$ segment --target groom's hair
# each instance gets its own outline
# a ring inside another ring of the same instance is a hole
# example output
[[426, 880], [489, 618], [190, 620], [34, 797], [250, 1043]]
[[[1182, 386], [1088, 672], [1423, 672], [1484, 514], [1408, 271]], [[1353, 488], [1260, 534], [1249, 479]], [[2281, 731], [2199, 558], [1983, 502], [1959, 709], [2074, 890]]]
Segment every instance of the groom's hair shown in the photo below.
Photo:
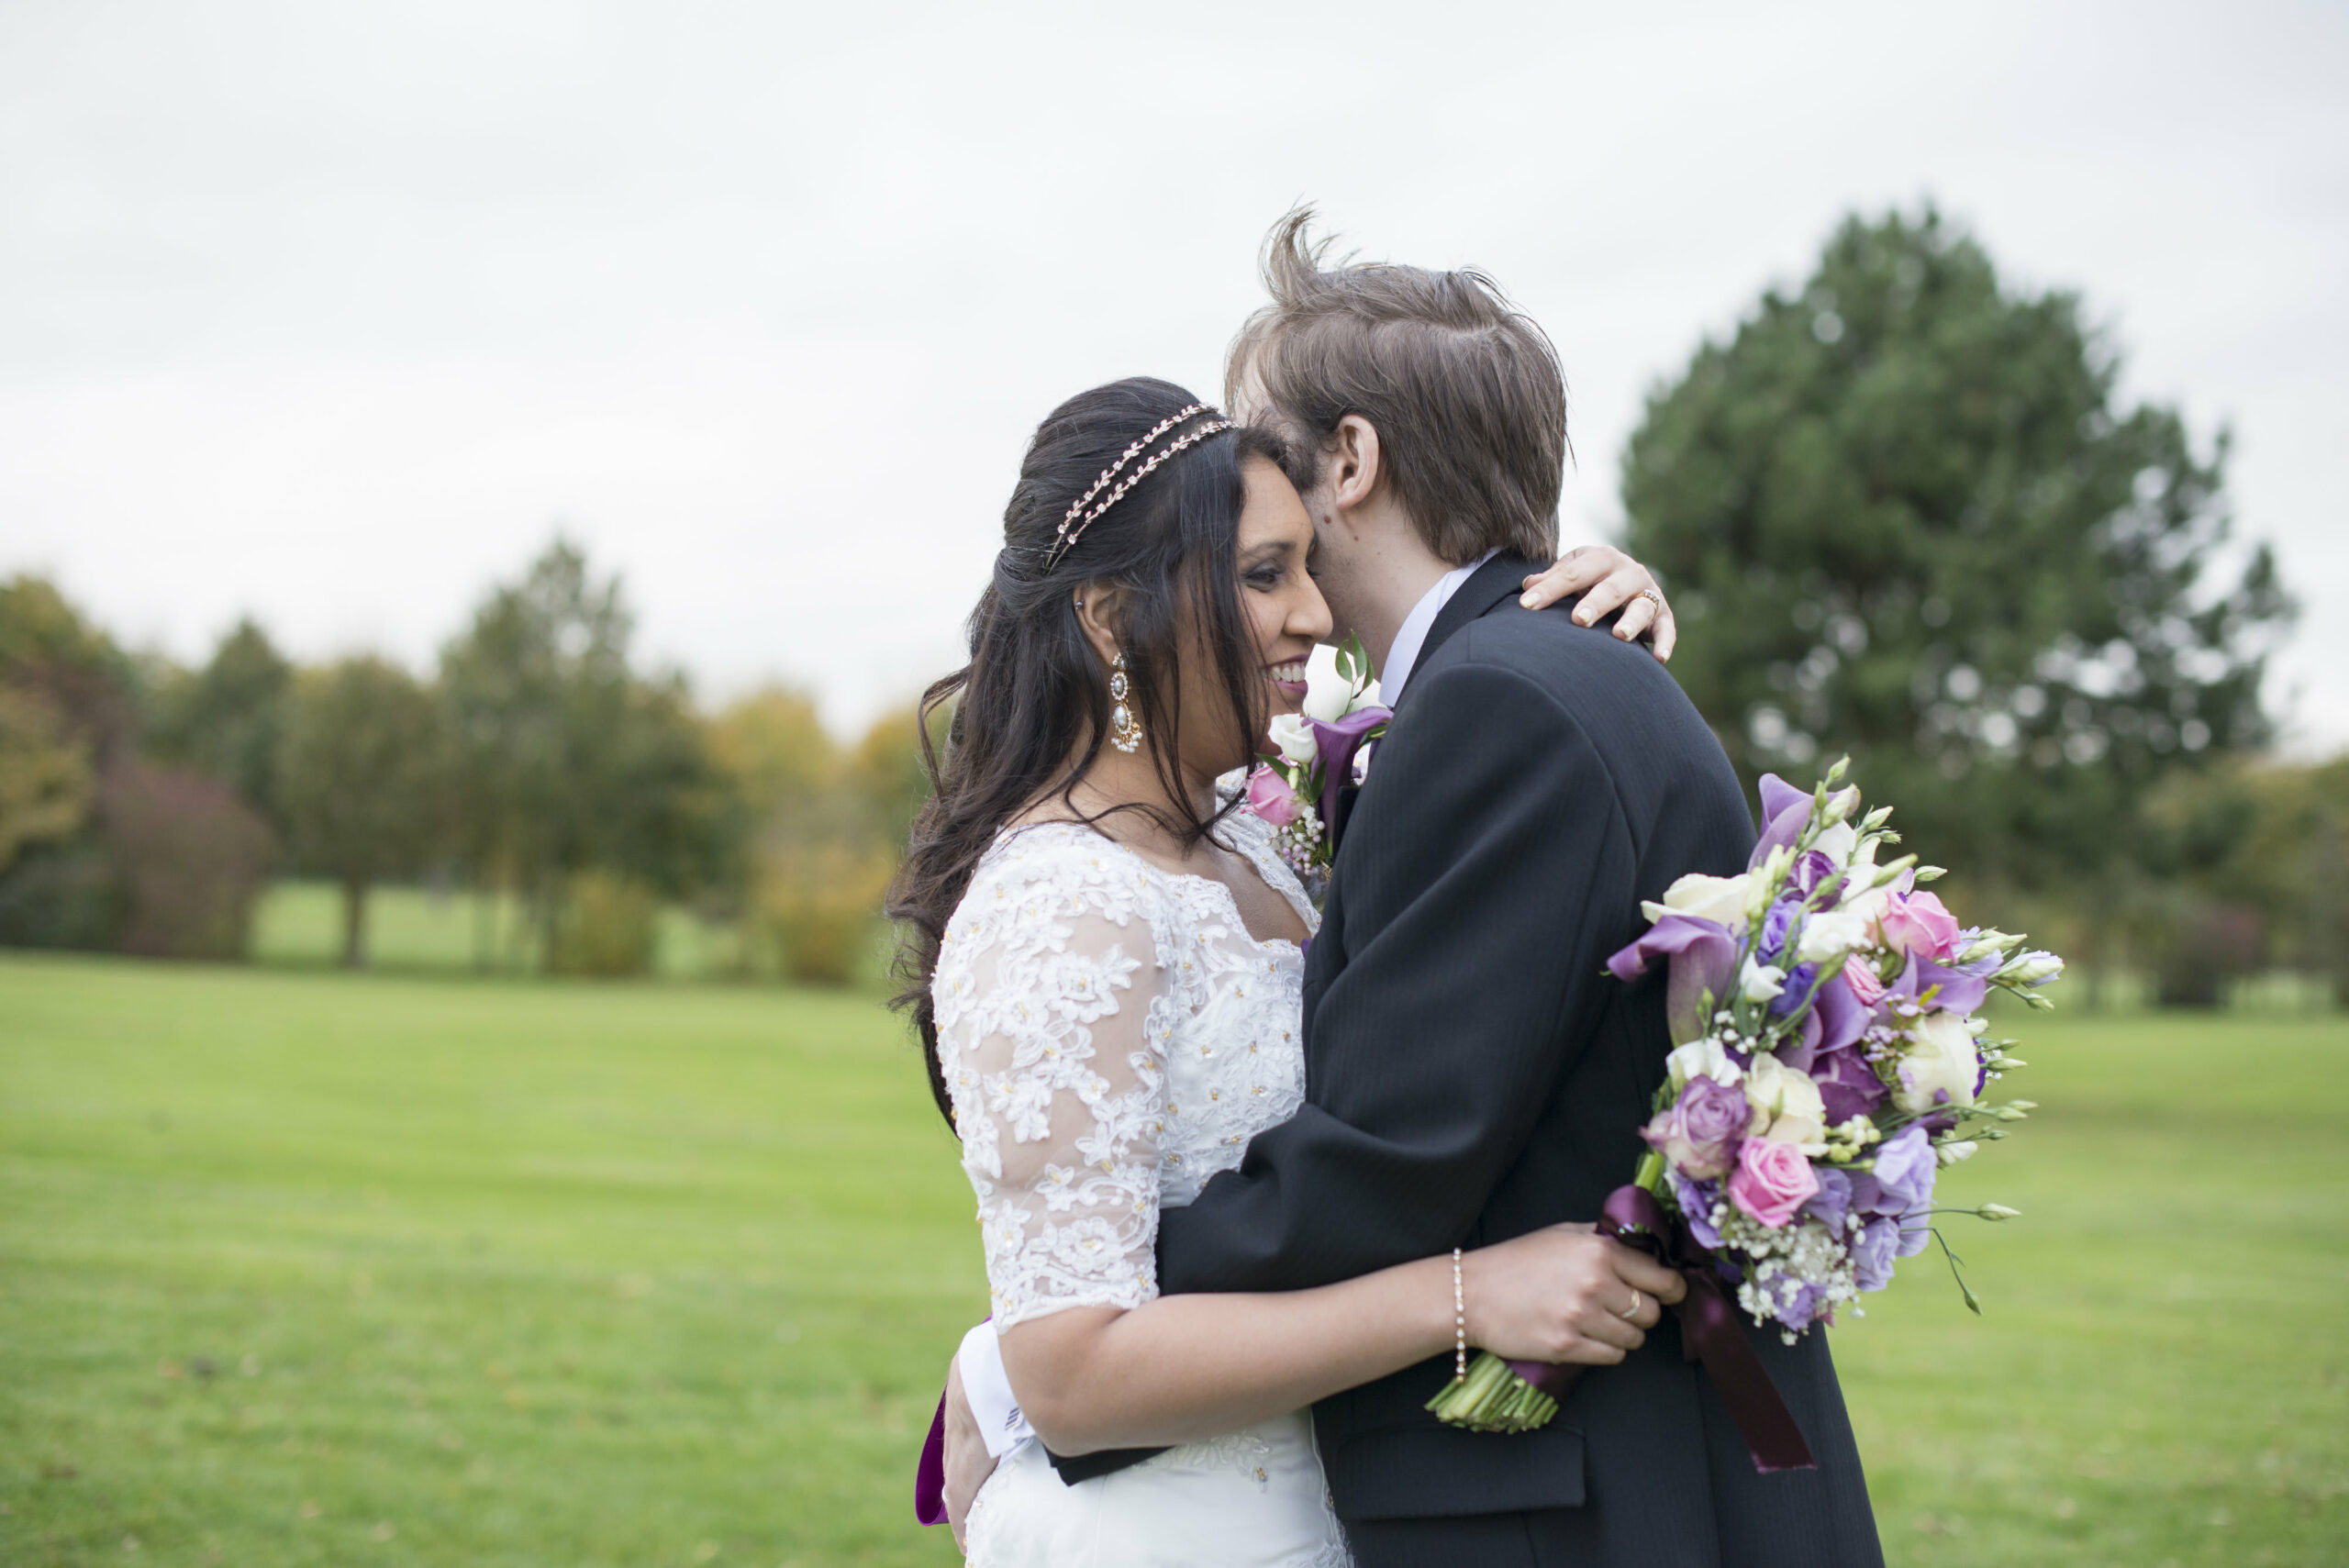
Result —
[[1315, 484], [1341, 419], [1357, 414], [1376, 428], [1384, 473], [1433, 553], [1457, 565], [1495, 549], [1547, 562], [1555, 554], [1564, 464], [1570, 456], [1563, 371], [1549, 338], [1482, 272], [1324, 260], [1330, 241], [1308, 239], [1312, 208], [1300, 206], [1277, 223], [1265, 243], [1262, 272], [1272, 299], [1246, 320], [1227, 361], [1227, 404], [1238, 406], [1252, 381], [1285, 428], [1290, 474], [1302, 491]]

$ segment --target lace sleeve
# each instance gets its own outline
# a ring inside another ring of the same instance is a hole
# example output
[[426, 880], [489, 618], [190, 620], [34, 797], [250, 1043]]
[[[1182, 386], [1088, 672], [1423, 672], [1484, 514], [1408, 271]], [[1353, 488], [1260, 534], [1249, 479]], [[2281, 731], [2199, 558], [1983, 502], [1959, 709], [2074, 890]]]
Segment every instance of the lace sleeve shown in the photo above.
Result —
[[1083, 1305], [1138, 1306], [1156, 1295], [1154, 1248], [1159, 1208], [1158, 1134], [1163, 1129], [1164, 1047], [1173, 1027], [1149, 884], [1112, 852], [1074, 843], [1023, 850], [1015, 842], [1004, 857], [984, 867], [950, 925], [934, 979], [940, 1048], [968, 1176], [976, 1194], [996, 1327]]

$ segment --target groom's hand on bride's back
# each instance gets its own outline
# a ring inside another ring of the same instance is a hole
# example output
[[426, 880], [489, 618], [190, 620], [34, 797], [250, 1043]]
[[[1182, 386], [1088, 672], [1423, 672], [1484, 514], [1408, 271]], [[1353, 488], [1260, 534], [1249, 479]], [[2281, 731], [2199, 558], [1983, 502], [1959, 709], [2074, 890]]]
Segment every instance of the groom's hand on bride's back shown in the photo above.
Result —
[[1471, 1342], [1506, 1359], [1612, 1365], [1641, 1346], [1664, 1305], [1678, 1302], [1687, 1291], [1682, 1276], [1644, 1254], [1597, 1235], [1588, 1224], [1562, 1224], [1469, 1253], [1463, 1266], [1468, 1335]]

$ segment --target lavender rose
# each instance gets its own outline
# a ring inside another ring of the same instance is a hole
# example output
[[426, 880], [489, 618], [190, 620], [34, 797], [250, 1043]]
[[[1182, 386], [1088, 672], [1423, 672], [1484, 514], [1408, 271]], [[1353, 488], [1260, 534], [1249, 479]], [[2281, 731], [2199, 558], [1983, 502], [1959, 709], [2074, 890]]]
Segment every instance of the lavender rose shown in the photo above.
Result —
[[1752, 1113], [1742, 1088], [1700, 1075], [1691, 1078], [1674, 1105], [1658, 1113], [1642, 1133], [1648, 1143], [1664, 1154], [1675, 1169], [1696, 1180], [1715, 1180], [1728, 1173]]
[[1794, 1144], [1753, 1138], [1740, 1148], [1737, 1168], [1728, 1180], [1728, 1193], [1734, 1205], [1761, 1224], [1775, 1229], [1783, 1228], [1819, 1190], [1819, 1180], [1809, 1161]]

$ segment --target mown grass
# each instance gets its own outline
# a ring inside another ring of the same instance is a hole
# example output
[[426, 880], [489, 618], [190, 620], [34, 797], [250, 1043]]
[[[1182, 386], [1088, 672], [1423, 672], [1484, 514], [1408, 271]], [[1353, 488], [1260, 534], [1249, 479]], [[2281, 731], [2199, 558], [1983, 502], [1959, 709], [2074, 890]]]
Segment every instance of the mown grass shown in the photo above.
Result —
[[[350, 977], [0, 956], [0, 1561], [17, 1562], [611, 1564], [950, 1562], [951, 1543], [910, 1524], [909, 1463], [952, 1342], [985, 1305], [968, 1198], [904, 1037], [872, 998], [757, 989]], [[1931, 1257], [1835, 1337], [1891, 1562], [1920, 1564], [2332, 1563], [2349, 1551], [2349, 1026], [2339, 1019], [2223, 1016], [2031, 1023], [2019, 1089], [2047, 1107], [2012, 1140], [1952, 1175], [1952, 1194], [2023, 1207], [2023, 1221], [1951, 1230], [1987, 1313], [1971, 1318]]]

